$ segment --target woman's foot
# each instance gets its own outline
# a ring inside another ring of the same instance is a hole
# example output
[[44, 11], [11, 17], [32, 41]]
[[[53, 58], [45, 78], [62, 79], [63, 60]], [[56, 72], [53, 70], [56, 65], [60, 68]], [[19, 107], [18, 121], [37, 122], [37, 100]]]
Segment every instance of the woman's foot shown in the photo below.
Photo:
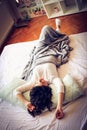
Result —
[[56, 31], [60, 32], [61, 22], [61, 20], [57, 18], [55, 19], [56, 27]]

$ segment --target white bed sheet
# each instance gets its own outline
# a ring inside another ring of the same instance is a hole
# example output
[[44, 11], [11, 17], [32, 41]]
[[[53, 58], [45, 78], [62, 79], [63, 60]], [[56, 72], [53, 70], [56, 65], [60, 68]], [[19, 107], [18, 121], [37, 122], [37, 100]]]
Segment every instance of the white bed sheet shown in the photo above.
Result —
[[[34, 118], [21, 108], [17, 106], [14, 106], [9, 103], [5, 101], [0, 100], [0, 130], [87, 130], [87, 124], [83, 125], [85, 124], [83, 123], [87, 121], [87, 96], [85, 96], [73, 102], [68, 104], [63, 107], [65, 113], [65, 117], [61, 120], [58, 120], [54, 118], [54, 114], [55, 110], [51, 111], [53, 112], [48, 112], [41, 114], [41, 115]], [[32, 50], [34, 45], [37, 44], [38, 40], [29, 42], [22, 43], [9, 45], [5, 47], [0, 57], [0, 87], [4, 87], [15, 77], [20, 77], [22, 73], [24, 67], [29, 59], [29, 55], [31, 50]], [[71, 39], [70, 45], [75, 49], [71, 52], [69, 62], [61, 66], [58, 70], [60, 77], [64, 77], [67, 73], [71, 73], [74, 78], [76, 78], [76, 79], [85, 92], [87, 92], [86, 89], [87, 91], [87, 32], [86, 32], [78, 34], [70, 35], [70, 41]]]

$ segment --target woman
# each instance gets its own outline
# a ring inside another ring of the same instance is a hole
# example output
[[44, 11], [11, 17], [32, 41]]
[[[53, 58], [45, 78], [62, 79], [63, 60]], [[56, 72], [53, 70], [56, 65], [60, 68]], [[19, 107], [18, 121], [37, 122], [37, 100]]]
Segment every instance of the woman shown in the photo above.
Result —
[[[54, 88], [56, 85], [58, 88], [58, 100], [56, 109], [55, 114], [56, 118], [59, 119], [63, 118], [64, 117], [64, 113], [62, 107], [64, 95], [64, 86], [61, 80], [58, 75], [57, 69], [57, 65], [53, 64], [55, 63], [49, 62], [46, 61], [35, 65], [32, 70], [32, 74], [31, 79], [29, 77], [29, 82], [23, 85], [18, 87], [15, 92], [16, 95], [18, 99], [22, 101], [22, 102], [26, 107], [31, 115], [34, 116], [41, 114], [47, 107], [49, 111], [50, 109], [51, 111], [52, 103], [52, 93], [51, 89], [50, 84], [54, 84]], [[42, 42], [42, 44], [47, 46], [49, 44], [53, 42], [60, 37], [63, 37], [64, 35], [58, 32], [60, 28], [60, 20], [58, 19], [56, 19], [56, 25], [57, 29], [55, 30], [49, 26], [44, 26], [41, 32], [39, 40], [39, 44], [36, 49], [38, 49], [41, 44]], [[23, 95], [24, 91], [25, 93], [26, 91], [30, 91], [30, 101], [27, 101]], [[46, 58], [50, 59], [50, 58], [54, 61], [56, 61], [56, 56], [51, 55]], [[63, 58], [65, 58], [66, 54], [64, 50], [63, 51], [65, 55], [64, 56], [62, 55]], [[45, 57], [43, 58], [42, 56], [42, 62], [45, 58]], [[36, 62], [39, 60], [36, 58], [37, 59]], [[41, 60], [38, 61], [41, 62]], [[59, 57], [59, 52], [58, 55]], [[34, 61], [34, 56], [33, 59]]]

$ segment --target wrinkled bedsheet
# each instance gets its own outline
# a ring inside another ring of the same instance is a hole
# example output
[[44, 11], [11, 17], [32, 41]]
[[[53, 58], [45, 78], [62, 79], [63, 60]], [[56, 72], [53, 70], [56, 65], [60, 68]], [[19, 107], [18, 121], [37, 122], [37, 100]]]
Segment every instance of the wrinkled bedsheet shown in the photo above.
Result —
[[[74, 34], [69, 36], [70, 38], [70, 46], [74, 48], [75, 49], [71, 52], [69, 62], [61, 66], [58, 70], [58, 72], [61, 78], [65, 76], [67, 73], [71, 73], [72, 75], [77, 81], [84, 91], [85, 92], [85, 96], [83, 96], [75, 101], [68, 104], [63, 107], [65, 113], [65, 117], [61, 120], [59, 120], [55, 119], [54, 115], [55, 109], [50, 112], [46, 112], [36, 117], [35, 118], [30, 115], [23, 109], [17, 106], [14, 106], [8, 102], [4, 101], [1, 98], [0, 101], [0, 130], [87, 130], [87, 32], [83, 32], [85, 33]], [[29, 59], [29, 55], [34, 46], [38, 43], [38, 39], [34, 41], [16, 44], [9, 45], [5, 47], [0, 57], [0, 88], [3, 87], [4, 87], [15, 77], [21, 77], [21, 75], [26, 64]]]

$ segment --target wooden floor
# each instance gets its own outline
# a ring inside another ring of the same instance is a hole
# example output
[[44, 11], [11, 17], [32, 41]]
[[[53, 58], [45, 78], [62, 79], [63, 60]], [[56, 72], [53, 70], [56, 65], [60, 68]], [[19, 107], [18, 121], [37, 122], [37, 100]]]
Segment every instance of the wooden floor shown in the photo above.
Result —
[[[39, 38], [39, 36], [41, 29], [44, 25], [49, 25], [53, 27], [54, 29], [55, 27], [55, 18], [51, 19], [48, 19], [47, 16], [40, 16], [42, 17], [37, 17], [30, 20], [27, 27], [17, 28], [16, 28], [9, 38], [9, 40], [5, 43], [7, 44], [11, 44], [21, 42], [30, 41], [35, 40]], [[68, 34], [66, 35], [74, 34], [78, 33], [85, 32], [87, 31], [87, 12], [82, 12], [84, 13], [79, 13], [66, 16], [59, 17], [61, 20], [61, 30], [62, 32]]]

